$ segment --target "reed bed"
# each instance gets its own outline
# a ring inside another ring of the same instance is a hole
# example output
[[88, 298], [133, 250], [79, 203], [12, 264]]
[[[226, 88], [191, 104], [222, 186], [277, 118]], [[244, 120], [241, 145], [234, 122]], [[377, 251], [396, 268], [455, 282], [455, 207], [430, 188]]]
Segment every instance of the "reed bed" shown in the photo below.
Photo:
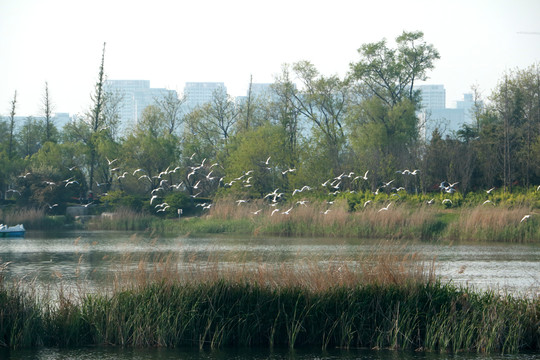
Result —
[[[350, 211], [345, 200], [337, 201], [332, 204], [321, 202], [313, 202], [306, 206], [295, 204], [281, 204], [273, 208], [259, 201], [237, 205], [233, 200], [222, 200], [217, 202], [207, 214], [200, 217], [169, 221], [161, 227], [162, 231], [181, 233], [226, 233], [245, 234], [255, 236], [295, 236], [380, 239], [439, 240], [488, 241], [513, 242], [536, 242], [540, 240], [540, 223], [539, 214], [529, 207], [523, 206], [502, 206], [482, 205], [457, 209], [446, 209], [424, 205], [413, 207], [408, 204], [392, 203], [386, 211], [379, 211], [390, 202], [369, 205], [356, 211]], [[525, 222], [520, 220], [527, 214], [532, 215]]]
[[[331, 204], [321, 202], [317, 203], [312, 203], [307, 206], [295, 204], [282, 204], [278, 207], [271, 207], [260, 202], [236, 205], [230, 201], [219, 201], [204, 219], [205, 222], [225, 224], [223, 223], [244, 221], [243, 232], [255, 235], [299, 236], [334, 237], [390, 238], [395, 239], [428, 239], [438, 236], [445, 226], [439, 215], [441, 211], [430, 209], [426, 207], [412, 208], [408, 206], [391, 205], [388, 211], [379, 211], [382, 205], [372, 205], [359, 211], [349, 212], [347, 201], [341, 200]], [[283, 213], [290, 209], [288, 214]]]
[[89, 223], [87, 228], [92, 229], [130, 231], [135, 231], [148, 230], [156, 227], [158, 222], [156, 218], [148, 214], [132, 210], [128, 208], [118, 208], [115, 212], [102, 214], [102, 215], [93, 219]]
[[[538, 241], [540, 238], [540, 231], [539, 222], [531, 208], [525, 207], [498, 208], [491, 206], [480, 206], [470, 209], [462, 209], [457, 220], [449, 225], [447, 235], [448, 239], [459, 240], [493, 241], [516, 242], [525, 242]], [[526, 214], [533, 214], [528, 220], [521, 221]]]
[[74, 297], [61, 292], [53, 305], [18, 283], [0, 282], [0, 347], [25, 348], [39, 346], [76, 346], [103, 345], [145, 347], [180, 347], [221, 348], [230, 346], [299, 348], [306, 346], [353, 348], [389, 349], [456, 352], [460, 351], [505, 353], [540, 349], [540, 300], [498, 295], [492, 292], [480, 293], [442, 283], [434, 276], [434, 263], [416, 254], [398, 250], [388, 252], [382, 248], [353, 262], [331, 262], [320, 264], [307, 261], [290, 265], [227, 266], [210, 258], [208, 262], [192, 261], [184, 262], [172, 255], [157, 259], [141, 259], [136, 268], [127, 267], [117, 270], [112, 290], [95, 293], [83, 292]]
[[46, 216], [45, 210], [41, 208], [21, 208], [23, 209], [5, 210], [0, 210], [0, 223], [12, 226], [18, 224], [23, 224], [26, 229], [37, 230], [57, 229], [62, 226], [63, 226], [66, 220], [64, 216]]

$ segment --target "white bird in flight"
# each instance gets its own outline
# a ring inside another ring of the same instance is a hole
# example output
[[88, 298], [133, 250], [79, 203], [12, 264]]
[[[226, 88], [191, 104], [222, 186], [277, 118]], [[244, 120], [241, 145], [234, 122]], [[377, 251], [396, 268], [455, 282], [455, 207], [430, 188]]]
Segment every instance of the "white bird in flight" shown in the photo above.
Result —
[[532, 215], [528, 214], [526, 215], [521, 219], [520, 223], [521, 223], [529, 219], [531, 216]]
[[292, 207], [287, 210], [281, 213], [284, 215], [289, 215], [291, 210], [294, 208]]

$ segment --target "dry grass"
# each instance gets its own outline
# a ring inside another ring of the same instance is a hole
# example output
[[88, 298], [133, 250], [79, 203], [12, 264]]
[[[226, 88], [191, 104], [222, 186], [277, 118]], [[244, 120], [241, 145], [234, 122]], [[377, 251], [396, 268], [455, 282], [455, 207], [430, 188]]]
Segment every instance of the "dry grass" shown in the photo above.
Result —
[[521, 207], [517, 208], [495, 208], [491, 206], [479, 206], [474, 208], [461, 210], [459, 221], [456, 225], [466, 231], [473, 231], [481, 228], [486, 229], [501, 230], [507, 226], [519, 224], [523, 216], [530, 213], [530, 208], [525, 208]]
[[530, 207], [504, 207], [479, 206], [469, 209], [463, 209], [459, 214], [459, 218], [449, 225], [448, 234], [449, 238], [461, 240], [494, 241], [519, 242], [526, 242], [535, 241], [540, 238], [540, 233], [538, 229], [538, 222], [534, 216], [527, 221], [521, 222], [522, 218], [528, 214], [534, 214]]
[[45, 217], [45, 213], [44, 209], [32, 208], [28, 209], [18, 209], [13, 211], [5, 212], [0, 209], [0, 217], [1, 221], [5, 224], [12, 225], [18, 224], [39, 222]]
[[282, 203], [272, 206], [260, 200], [246, 203], [237, 204], [230, 200], [220, 200], [209, 213], [208, 218], [230, 221], [231, 220], [250, 219], [254, 225], [254, 234], [306, 236], [355, 237], [378, 238], [382, 237], [397, 238], [414, 238], [414, 230], [418, 233], [422, 226], [434, 221], [438, 211], [422, 207], [414, 209], [392, 203], [387, 211], [379, 211], [385, 204], [372, 204], [361, 211], [353, 212], [348, 212], [348, 203], [344, 200], [339, 200], [333, 203], [319, 202], [308, 203], [304, 205], [293, 203]]
[[435, 281], [435, 260], [427, 260], [417, 253], [412, 253], [404, 247], [393, 250], [382, 244], [370, 253], [351, 256], [345, 259], [334, 259], [316, 260], [309, 258], [303, 258], [290, 262], [282, 262], [275, 259], [262, 260], [249, 258], [246, 254], [229, 255], [226, 259], [219, 260], [211, 256], [207, 259], [184, 258], [183, 254], [171, 254], [158, 258], [143, 258], [138, 261], [136, 268], [132, 265], [133, 261], [128, 254], [121, 260], [112, 282], [116, 291], [128, 288], [143, 288], [153, 283], [187, 284], [214, 283], [221, 279], [233, 283], [244, 283], [261, 287], [280, 288], [301, 288], [313, 291], [326, 291], [337, 286], [352, 287], [370, 285], [394, 285], [423, 284]]
[[128, 208], [119, 208], [113, 213], [105, 213], [91, 221], [88, 225], [88, 229], [118, 230], [147, 230], [155, 220], [152, 216], [141, 212], [138, 212]]

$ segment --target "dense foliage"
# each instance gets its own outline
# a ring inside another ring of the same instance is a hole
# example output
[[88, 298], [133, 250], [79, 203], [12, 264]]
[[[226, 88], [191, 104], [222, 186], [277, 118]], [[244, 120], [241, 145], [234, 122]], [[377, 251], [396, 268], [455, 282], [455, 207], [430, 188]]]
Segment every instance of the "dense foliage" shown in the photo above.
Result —
[[[360, 46], [358, 61], [352, 63], [345, 77], [323, 75], [307, 60], [284, 66], [272, 86], [272, 92], [262, 96], [251, 96], [240, 104], [223, 92], [216, 92], [212, 101], [179, 116], [180, 99], [166, 98], [145, 109], [139, 122], [132, 128], [122, 130], [118, 121], [119, 96], [103, 91], [105, 51], [102, 56], [98, 80], [88, 111], [61, 129], [56, 129], [50, 118], [50, 99], [47, 83], [44, 104], [44, 120], [27, 119], [23, 124], [16, 124], [16, 92], [10, 104], [10, 114], [0, 119], [0, 198], [3, 203], [44, 209], [49, 214], [61, 214], [69, 203], [103, 204], [108, 208], [128, 207], [160, 215], [176, 216], [180, 209], [193, 213], [207, 210], [216, 196], [231, 196], [236, 199], [260, 199], [276, 191], [285, 194], [278, 199], [291, 199], [295, 189], [309, 189], [311, 197], [331, 201], [338, 193], [366, 191], [389, 193], [401, 188], [417, 194], [443, 191], [480, 192], [494, 187], [503, 192], [513, 192], [515, 187], [530, 189], [540, 184], [540, 73], [537, 65], [505, 74], [491, 96], [483, 100], [476, 88], [472, 124], [466, 124], [456, 133], [442, 136], [439, 128], [424, 136], [423, 129], [430, 128], [417, 117], [421, 97], [414, 87], [417, 81], [426, 80], [439, 55], [434, 46], [425, 42], [421, 32], [405, 32], [396, 38], [396, 47], [392, 48], [385, 40]], [[184, 198], [170, 197], [174, 193], [182, 193]]]

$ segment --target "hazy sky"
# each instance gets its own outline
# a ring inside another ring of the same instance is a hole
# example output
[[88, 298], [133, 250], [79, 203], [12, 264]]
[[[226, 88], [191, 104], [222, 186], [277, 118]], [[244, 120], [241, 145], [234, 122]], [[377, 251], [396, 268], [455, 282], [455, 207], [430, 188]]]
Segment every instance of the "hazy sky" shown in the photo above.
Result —
[[310, 0], [227, 0], [149, 0], [0, 0], [0, 115], [8, 115], [13, 94], [17, 90], [17, 115], [40, 115], [45, 81], [49, 84], [50, 97], [57, 112], [81, 113], [90, 106], [90, 94], [97, 79], [103, 42], [106, 42], [105, 71], [109, 79], [149, 79], [152, 87], [165, 87], [182, 92], [185, 81], [222, 81], [232, 96], [245, 95], [251, 74], [254, 82], [271, 82], [284, 64], [309, 59], [323, 75], [345, 74], [350, 62], [359, 60], [357, 50], [362, 44], [387, 39], [393, 47], [395, 38], [403, 31], [423, 30], [426, 39], [439, 50], [441, 57], [426, 83], [446, 85], [447, 105], [451, 106], [477, 83], [486, 97], [506, 71], [525, 68], [540, 61], [540, 0], [428, 0], [424, 1], [386, 0], [373, 1], [347, 0], [318, 1]]

